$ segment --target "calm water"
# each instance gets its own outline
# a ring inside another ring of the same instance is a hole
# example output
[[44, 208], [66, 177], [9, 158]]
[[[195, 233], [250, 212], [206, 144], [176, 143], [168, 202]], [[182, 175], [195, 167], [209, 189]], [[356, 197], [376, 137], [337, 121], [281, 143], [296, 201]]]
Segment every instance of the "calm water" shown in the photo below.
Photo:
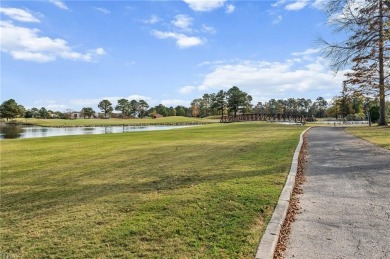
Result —
[[90, 134], [100, 134], [119, 133], [130, 132], [143, 131], [166, 130], [174, 129], [177, 128], [190, 127], [192, 126], [118, 126], [96, 127], [71, 127], [65, 128], [43, 127], [39, 127], [35, 126], [31, 127], [15, 126], [2, 126], [0, 129], [0, 139], [30, 138], [50, 137], [55, 136], [77, 135]]

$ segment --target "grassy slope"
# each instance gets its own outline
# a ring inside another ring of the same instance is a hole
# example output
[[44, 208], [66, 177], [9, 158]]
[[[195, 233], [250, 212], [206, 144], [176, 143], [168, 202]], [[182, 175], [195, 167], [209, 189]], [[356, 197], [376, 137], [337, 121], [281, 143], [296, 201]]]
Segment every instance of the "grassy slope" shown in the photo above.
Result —
[[236, 124], [219, 124], [168, 131], [58, 137], [38, 139], [2, 140], [1, 145], [1, 241], [0, 251], [23, 258], [52, 257], [72, 258], [145, 257], [161, 257], [192, 258], [197, 257], [220, 258], [248, 258], [253, 257], [261, 234], [276, 204], [290, 166], [292, 155], [303, 127], [258, 123]]
[[17, 119], [18, 122], [32, 124], [42, 126], [93, 126], [116, 125], [133, 125], [156, 124], [181, 124], [202, 123], [206, 123], [219, 122], [219, 120], [203, 119], [197, 118], [193, 118], [177, 116], [167, 117], [155, 119], [148, 118], [140, 119], [122, 119], [118, 118], [102, 119], [75, 119], [71, 120], [59, 119], [37, 119], [33, 118], [25, 119]]
[[368, 127], [370, 126], [366, 126], [364, 127], [354, 127], [346, 128], [347, 132], [352, 134], [358, 137], [366, 140], [372, 143], [382, 147], [390, 150], [390, 127], [382, 127], [374, 126]]

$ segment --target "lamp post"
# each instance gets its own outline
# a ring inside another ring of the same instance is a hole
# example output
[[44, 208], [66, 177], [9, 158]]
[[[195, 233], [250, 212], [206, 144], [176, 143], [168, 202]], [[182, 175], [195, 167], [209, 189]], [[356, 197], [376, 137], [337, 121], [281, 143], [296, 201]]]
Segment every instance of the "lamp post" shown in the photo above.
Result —
[[368, 108], [367, 114], [369, 126], [371, 126], [371, 120], [370, 111]]
[[364, 108], [366, 109], [366, 114], [368, 121], [369, 126], [371, 126], [372, 123], [371, 122], [370, 104], [370, 99], [371, 99], [370, 97], [366, 97]]

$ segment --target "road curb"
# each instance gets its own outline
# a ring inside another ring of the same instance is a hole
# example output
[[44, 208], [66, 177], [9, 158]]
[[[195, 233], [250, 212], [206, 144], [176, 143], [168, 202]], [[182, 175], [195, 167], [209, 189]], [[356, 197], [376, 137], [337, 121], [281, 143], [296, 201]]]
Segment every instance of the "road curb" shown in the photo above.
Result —
[[290, 170], [284, 187], [279, 198], [278, 203], [264, 233], [259, 245], [254, 259], [273, 259], [275, 250], [277, 245], [281, 229], [283, 224], [286, 217], [289, 204], [295, 183], [295, 178], [297, 173], [298, 167], [299, 156], [303, 143], [303, 137], [306, 132], [311, 128], [309, 127], [301, 133], [299, 142], [296, 148], [294, 153]]

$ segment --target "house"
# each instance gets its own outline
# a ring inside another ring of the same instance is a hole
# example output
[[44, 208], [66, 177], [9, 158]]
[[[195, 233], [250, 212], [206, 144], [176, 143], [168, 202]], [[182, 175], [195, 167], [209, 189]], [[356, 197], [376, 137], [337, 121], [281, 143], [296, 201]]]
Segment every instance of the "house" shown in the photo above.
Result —
[[82, 117], [81, 118], [81, 113], [79, 112], [72, 112], [71, 117], [71, 119], [81, 119]]

